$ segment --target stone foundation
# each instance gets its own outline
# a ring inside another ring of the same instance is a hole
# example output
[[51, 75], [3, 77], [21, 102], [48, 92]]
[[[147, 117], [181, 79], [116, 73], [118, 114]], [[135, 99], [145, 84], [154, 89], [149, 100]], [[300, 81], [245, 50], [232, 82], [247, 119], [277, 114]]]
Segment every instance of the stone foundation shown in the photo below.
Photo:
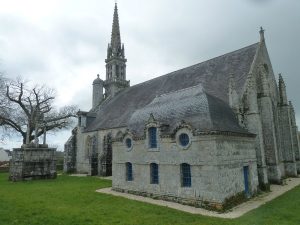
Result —
[[300, 161], [296, 161], [297, 167], [297, 173], [300, 174]]
[[260, 189], [264, 191], [268, 191], [269, 185], [268, 177], [267, 172], [267, 168], [266, 166], [262, 167], [257, 166], [259, 167], [257, 167], [258, 175], [259, 185]]
[[284, 164], [285, 168], [285, 172], [286, 176], [291, 177], [297, 177], [297, 166], [295, 162], [285, 162]]
[[282, 176], [280, 171], [280, 167], [277, 165], [269, 165], [267, 166], [268, 170], [268, 178], [270, 183], [278, 184], [282, 184]]
[[180, 204], [192, 206], [198, 208], [202, 208], [219, 212], [223, 212], [247, 200], [247, 198], [244, 193], [244, 192], [239, 193], [229, 198], [225, 199], [225, 201], [221, 203], [220, 202], [216, 202], [206, 201], [202, 199], [196, 199], [198, 198], [192, 199], [184, 198], [176, 196], [170, 195], [163, 195], [156, 193], [151, 193], [132, 190], [127, 190], [119, 188], [112, 188], [113, 191], [124, 193], [132, 194], [145, 197], [149, 197], [149, 198], [162, 200], [166, 201], [175, 202]]
[[50, 148], [46, 145], [39, 145], [37, 148], [33, 145], [24, 145], [20, 148], [13, 149], [11, 162], [10, 163], [9, 180], [14, 181], [32, 180], [39, 179], [55, 179], [57, 175], [56, 170], [56, 159], [55, 155], [56, 149]]

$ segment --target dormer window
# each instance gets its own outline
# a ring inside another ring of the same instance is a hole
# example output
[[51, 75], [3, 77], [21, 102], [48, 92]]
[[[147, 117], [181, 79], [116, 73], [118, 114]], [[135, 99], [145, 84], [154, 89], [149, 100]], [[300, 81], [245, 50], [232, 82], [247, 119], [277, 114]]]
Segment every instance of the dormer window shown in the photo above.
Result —
[[148, 130], [149, 143], [149, 147], [152, 148], [157, 148], [157, 128], [155, 127], [150, 127]]

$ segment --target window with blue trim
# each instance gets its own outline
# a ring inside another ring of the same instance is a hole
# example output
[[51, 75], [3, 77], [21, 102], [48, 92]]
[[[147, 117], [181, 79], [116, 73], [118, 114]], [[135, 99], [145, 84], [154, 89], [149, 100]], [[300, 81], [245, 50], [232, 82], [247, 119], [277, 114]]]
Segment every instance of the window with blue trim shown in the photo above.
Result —
[[182, 182], [181, 180], [182, 186], [183, 187], [191, 187], [191, 172], [190, 165], [185, 163], [184, 163], [182, 164], [181, 165], [181, 176]]
[[189, 141], [189, 137], [188, 134], [184, 133], [183, 133], [179, 135], [179, 141], [181, 146], [186, 147], [189, 143], [190, 139]]
[[159, 173], [158, 164], [154, 163], [151, 163], [150, 166], [150, 183], [153, 184], [158, 184], [159, 182]]
[[148, 130], [149, 146], [151, 148], [157, 148], [157, 128], [155, 127], [150, 127]]
[[128, 162], [126, 164], [126, 180], [128, 181], [132, 181], [133, 180], [132, 167], [132, 163]]

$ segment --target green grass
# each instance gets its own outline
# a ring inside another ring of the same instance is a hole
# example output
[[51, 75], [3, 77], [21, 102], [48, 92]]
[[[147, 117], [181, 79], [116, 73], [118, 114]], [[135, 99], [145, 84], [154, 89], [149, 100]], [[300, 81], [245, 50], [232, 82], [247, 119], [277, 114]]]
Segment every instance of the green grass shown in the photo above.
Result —
[[97, 189], [111, 186], [111, 181], [101, 179], [93, 177], [72, 177], [64, 175], [60, 176], [55, 180], [30, 181], [14, 183], [7, 181], [8, 173], [0, 173], [0, 225], [33, 225], [37, 224], [42, 225], [65, 225], [120, 224], [130, 224], [153, 225], [160, 224], [165, 225], [170, 224], [207, 224], [211, 225], [232, 224], [264, 224], [280, 225], [289, 224], [300, 224], [300, 186], [265, 205], [237, 219], [221, 219], [189, 214], [168, 208], [153, 205], [130, 200], [123, 198], [97, 193], [94, 191]]

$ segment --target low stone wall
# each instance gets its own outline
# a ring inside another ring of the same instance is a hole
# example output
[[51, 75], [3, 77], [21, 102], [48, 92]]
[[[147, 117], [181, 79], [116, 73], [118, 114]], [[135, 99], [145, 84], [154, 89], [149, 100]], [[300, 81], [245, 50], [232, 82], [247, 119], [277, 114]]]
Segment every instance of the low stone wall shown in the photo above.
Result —
[[13, 149], [12, 155], [12, 159], [10, 163], [9, 180], [14, 181], [30, 180], [39, 179], [55, 179], [57, 175], [56, 172], [56, 159], [55, 155], [56, 149], [52, 148], [48, 148], [48, 146], [40, 145], [38, 147], [26, 146], [22, 146], [22, 148]]

